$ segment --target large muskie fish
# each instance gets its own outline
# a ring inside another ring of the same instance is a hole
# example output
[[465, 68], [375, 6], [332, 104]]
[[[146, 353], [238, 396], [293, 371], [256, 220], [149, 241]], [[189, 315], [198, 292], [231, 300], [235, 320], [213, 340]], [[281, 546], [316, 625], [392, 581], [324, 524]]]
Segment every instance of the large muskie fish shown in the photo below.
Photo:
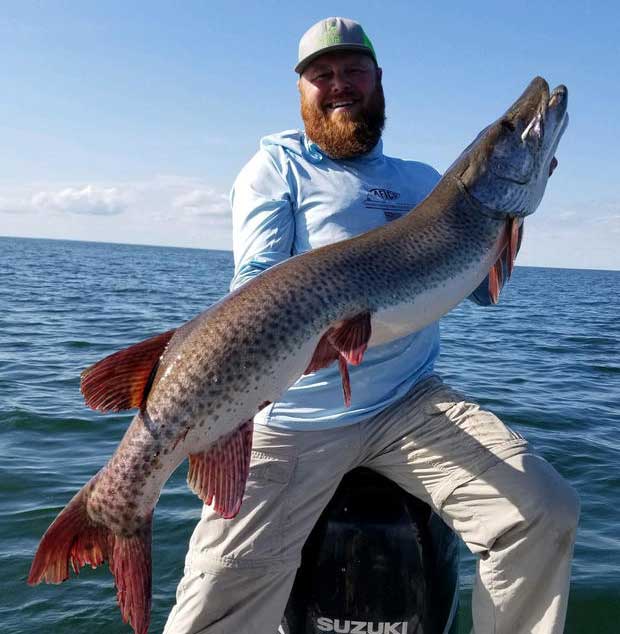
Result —
[[148, 632], [151, 596], [151, 520], [162, 486], [181, 461], [189, 457], [189, 485], [206, 504], [211, 504], [222, 517], [233, 518], [240, 508], [249, 467], [253, 416], [268, 403], [275, 401], [302, 375], [338, 362], [341, 371], [345, 401], [349, 404], [351, 388], [346, 365], [360, 363], [367, 347], [416, 331], [435, 321], [469, 295], [488, 276], [490, 293], [496, 302], [505, 272], [510, 272], [517, 251], [521, 219], [535, 211], [543, 195], [558, 143], [568, 121], [566, 87], [560, 86], [551, 93], [543, 78], [536, 78], [503, 117], [482, 131], [445, 174], [430, 195], [406, 216], [363, 235], [298, 256], [271, 268], [184, 325], [113, 354], [83, 372], [82, 389], [87, 405], [104, 412], [140, 408], [112, 458], [72, 499], [42, 537], [27, 582], [62, 582], [84, 565], [98, 566], [107, 560], [115, 580], [121, 613], [138, 634]]

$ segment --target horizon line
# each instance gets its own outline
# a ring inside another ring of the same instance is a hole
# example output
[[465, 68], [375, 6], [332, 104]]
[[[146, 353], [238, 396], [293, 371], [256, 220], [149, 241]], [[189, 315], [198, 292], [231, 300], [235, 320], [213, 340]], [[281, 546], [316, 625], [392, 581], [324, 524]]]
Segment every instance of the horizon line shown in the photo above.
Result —
[[[50, 238], [26, 236], [8, 235], [0, 235], [0, 239], [40, 240], [54, 241], [59, 242], [73, 242], [91, 244], [113, 245], [143, 247], [206, 251], [213, 251], [233, 254], [232, 249], [223, 249], [203, 247], [185, 246], [164, 244], [125, 242], [113, 242], [97, 240], [90, 240], [71, 238]], [[545, 266], [529, 264], [516, 264], [515, 268], [533, 268], [563, 270], [596, 271], [611, 272], [620, 272], [620, 269], [575, 267], [557, 266]]]

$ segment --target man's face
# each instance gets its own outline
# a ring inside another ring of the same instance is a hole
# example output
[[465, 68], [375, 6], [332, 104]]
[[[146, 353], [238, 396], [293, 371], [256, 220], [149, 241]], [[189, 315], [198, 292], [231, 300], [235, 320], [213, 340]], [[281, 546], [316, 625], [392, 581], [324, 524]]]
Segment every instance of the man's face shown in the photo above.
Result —
[[335, 52], [325, 54], [316, 59], [305, 69], [298, 82], [301, 99], [301, 110], [307, 134], [332, 158], [350, 158], [370, 151], [380, 139], [385, 120], [385, 108], [381, 80], [381, 71], [367, 54], [352, 52]]

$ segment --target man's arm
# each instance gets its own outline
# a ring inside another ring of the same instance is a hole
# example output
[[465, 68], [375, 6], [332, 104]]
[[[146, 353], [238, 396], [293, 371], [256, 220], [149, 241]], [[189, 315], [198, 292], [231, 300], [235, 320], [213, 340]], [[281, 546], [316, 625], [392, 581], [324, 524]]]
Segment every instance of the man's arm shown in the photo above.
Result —
[[234, 290], [268, 268], [290, 257], [292, 252], [295, 231], [294, 210], [290, 186], [273, 157], [266, 150], [261, 149], [240, 172], [231, 191], [231, 199], [233, 226], [233, 248], [235, 264], [235, 272], [229, 288]]

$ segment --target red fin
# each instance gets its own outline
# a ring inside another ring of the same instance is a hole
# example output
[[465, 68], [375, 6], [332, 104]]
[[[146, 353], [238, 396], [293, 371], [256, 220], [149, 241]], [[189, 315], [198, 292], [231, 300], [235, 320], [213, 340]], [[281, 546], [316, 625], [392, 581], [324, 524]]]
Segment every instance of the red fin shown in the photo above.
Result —
[[229, 519], [235, 517], [240, 509], [249, 472], [252, 442], [253, 423], [250, 419], [233, 432], [220, 439], [204, 453], [189, 454], [189, 461], [188, 484], [207, 506], [213, 504], [213, 508], [222, 518]]
[[506, 256], [506, 260], [508, 276], [509, 278], [511, 276], [514, 269], [514, 263], [522, 240], [523, 226], [516, 217], [509, 220], [509, 225], [507, 230], [508, 242]]
[[[502, 286], [501, 279], [501, 258], [493, 265], [489, 273], [488, 280], [489, 278], [489, 295], [492, 303], [497, 304], [499, 300], [500, 291]], [[498, 273], [498, 267], [500, 272]]]
[[173, 329], [126, 348], [105, 358], [82, 372], [81, 377], [81, 389], [87, 405], [93, 409], [107, 412], [142, 407], [150, 389], [153, 376], [159, 360], [175, 331]]
[[342, 356], [350, 363], [358, 366], [361, 362], [371, 335], [371, 313], [365, 312], [345, 321], [341, 322], [327, 330], [319, 342], [311, 360], [304, 373], [305, 374], [327, 367]]
[[371, 335], [371, 317], [369, 312], [364, 312], [350, 319], [335, 327], [329, 336], [329, 340], [332, 345], [347, 361], [353, 365], [359, 365], [367, 348], [368, 342]]
[[136, 634], [147, 634], [150, 618], [151, 596], [151, 525], [150, 518], [139, 534], [128, 537], [116, 535], [108, 528], [92, 521], [87, 513], [85, 489], [82, 489], [68, 504], [46, 531], [39, 545], [29, 573], [28, 584], [35, 585], [43, 581], [50, 583], [59, 583], [69, 578], [69, 564], [76, 574], [82, 566], [89, 564], [94, 568], [108, 560], [118, 591], [117, 596], [123, 619], [131, 624]]
[[46, 531], [39, 545], [29, 573], [28, 584], [35, 585], [42, 581], [56, 584], [65, 581], [69, 576], [69, 563], [76, 572], [87, 563], [95, 567], [106, 561], [108, 554], [107, 531], [93, 526], [86, 512], [85, 496], [82, 490], [71, 500]]
[[341, 376], [342, 382], [343, 393], [345, 406], [348, 407], [351, 405], [351, 392], [350, 379], [349, 375], [347, 362], [344, 357], [340, 356], [338, 360], [339, 362], [339, 368]]
[[503, 264], [501, 260], [499, 260], [495, 263], [494, 267], [498, 281], [500, 290], [503, 288], [504, 282], [504, 271]]
[[331, 327], [321, 338], [314, 352], [310, 362], [304, 373], [304, 374], [308, 374], [329, 366], [341, 356], [328, 339], [332, 331]]
[[114, 544], [112, 556], [109, 563], [117, 588], [117, 598], [123, 621], [130, 624], [134, 630], [135, 634], [147, 634], [150, 620], [151, 598], [151, 525], [150, 519], [148, 525], [137, 535], [129, 537], [114, 536]]
[[364, 312], [350, 319], [341, 322], [327, 330], [321, 339], [304, 374], [312, 372], [327, 367], [336, 360], [339, 362], [339, 368], [342, 380], [345, 406], [349, 407], [351, 403], [351, 389], [347, 363], [358, 365], [362, 362], [371, 334], [371, 316], [369, 312]]
[[502, 248], [499, 257], [492, 267], [489, 273], [489, 295], [493, 304], [497, 304], [504, 282], [510, 278], [514, 269], [514, 263], [521, 244], [523, 230], [523, 226], [519, 219], [515, 218], [509, 218], [506, 223], [504, 233], [502, 240]]

